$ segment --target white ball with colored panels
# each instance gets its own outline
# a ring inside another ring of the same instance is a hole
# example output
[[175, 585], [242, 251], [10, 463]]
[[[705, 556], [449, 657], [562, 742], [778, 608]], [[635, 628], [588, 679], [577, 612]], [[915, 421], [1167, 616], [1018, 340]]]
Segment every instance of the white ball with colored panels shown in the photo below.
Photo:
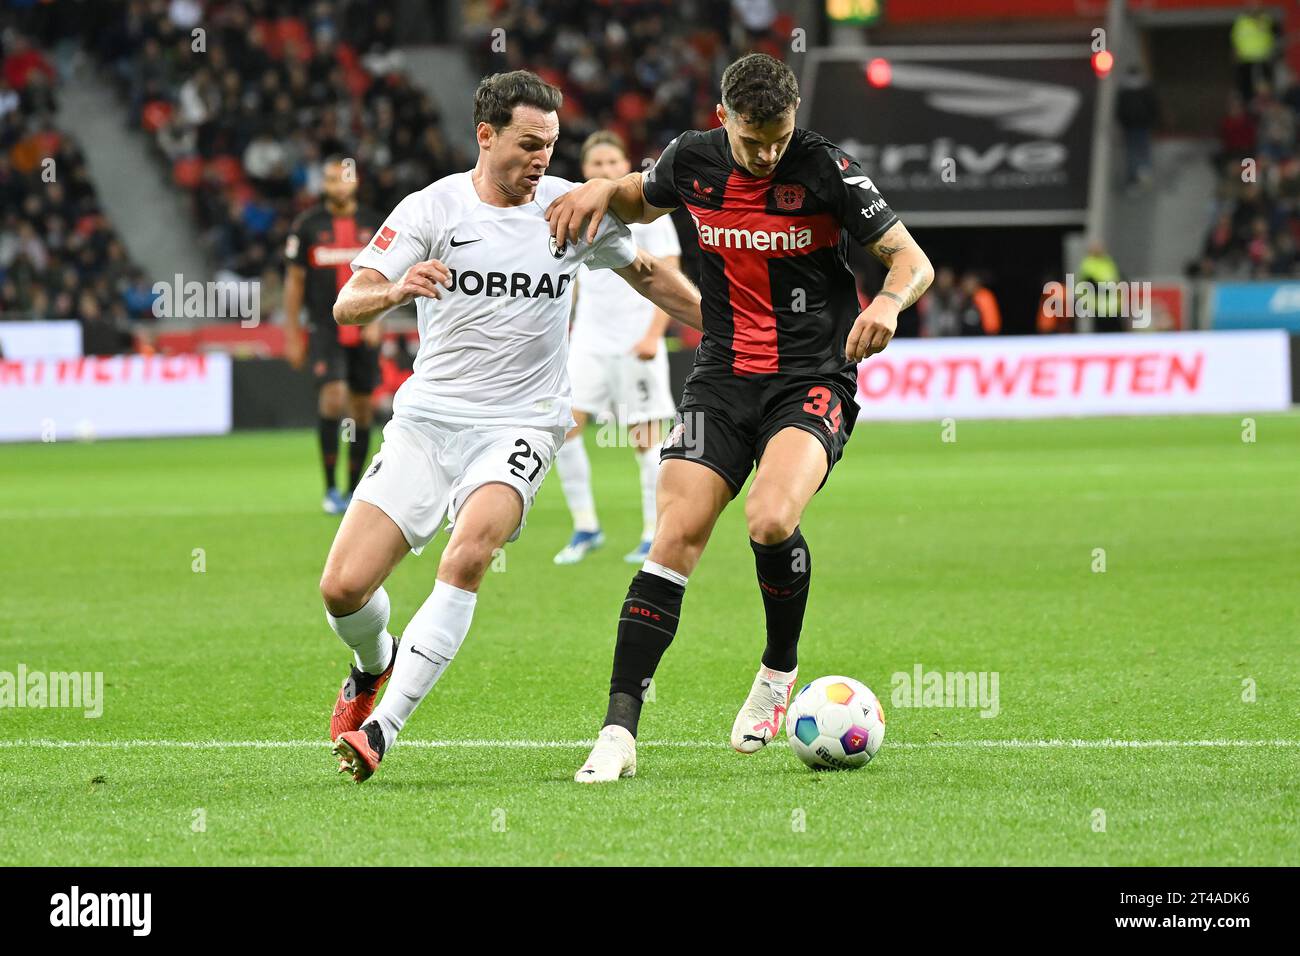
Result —
[[871, 690], [859, 681], [843, 676], [824, 676], [804, 685], [790, 702], [786, 716], [786, 730], [791, 749], [811, 769], [853, 769], [868, 764], [882, 745], [885, 733], [885, 717], [879, 701]]

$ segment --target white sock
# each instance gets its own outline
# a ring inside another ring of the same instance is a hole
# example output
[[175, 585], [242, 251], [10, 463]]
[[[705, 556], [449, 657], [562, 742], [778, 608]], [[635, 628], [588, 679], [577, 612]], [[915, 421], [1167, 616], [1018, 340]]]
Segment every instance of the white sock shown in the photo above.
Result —
[[331, 627], [343, 642], [353, 650], [356, 667], [368, 674], [381, 674], [387, 667], [391, 658], [393, 639], [387, 630], [391, 610], [390, 601], [382, 585], [374, 593], [368, 602], [360, 609], [342, 617], [335, 617], [327, 611], [326, 616]]
[[654, 535], [656, 519], [656, 493], [657, 479], [660, 468], [660, 446], [656, 445], [644, 451], [637, 450], [636, 455], [640, 471], [641, 496], [643, 519], [642, 540], [651, 540]]
[[386, 693], [371, 718], [378, 722], [383, 734], [386, 748], [391, 747], [400, 730], [449, 665], [465, 638], [471, 623], [477, 595], [438, 580], [431, 594], [418, 610], [404, 631], [395, 668]]
[[575, 530], [593, 532], [599, 529], [591, 486], [591, 469], [582, 436], [578, 435], [562, 444], [556, 455], [556, 467], [559, 473], [563, 492], [571, 514]]

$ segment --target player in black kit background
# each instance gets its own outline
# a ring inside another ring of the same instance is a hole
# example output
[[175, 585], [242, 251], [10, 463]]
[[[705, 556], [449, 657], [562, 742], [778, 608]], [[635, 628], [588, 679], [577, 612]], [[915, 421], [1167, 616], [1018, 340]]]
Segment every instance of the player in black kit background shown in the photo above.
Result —
[[[929, 260], [853, 158], [815, 132], [795, 127], [798, 85], [788, 66], [765, 54], [750, 54], [729, 65], [722, 78], [721, 129], [684, 132], [669, 144], [650, 173], [589, 182], [553, 202], [546, 213], [554, 235], [572, 240], [592, 231], [608, 209], [627, 222], [647, 222], [685, 204], [699, 235], [704, 336], [666, 445], [657, 491], [657, 527], [649, 558], [631, 583], [618, 624], [608, 709], [596, 746], [574, 780], [601, 783], [636, 773], [635, 738], [644, 692], [676, 631], [685, 588], [720, 514], [758, 464], [744, 507], [766, 619], [767, 641], [758, 673], [732, 727], [731, 744], [742, 753], [755, 753], [777, 736], [797, 674], [797, 650], [811, 579], [811, 552], [799, 526], [803, 511], [840, 457], [855, 420], [857, 363], [886, 347], [897, 328], [897, 314], [918, 300], [934, 276]], [[889, 268], [882, 288], [865, 310], [860, 310], [847, 257], [850, 241], [864, 246]]]
[[[369, 244], [383, 218], [372, 210], [358, 206], [355, 162], [332, 156], [323, 161], [323, 202], [303, 212], [292, 225], [285, 247], [286, 273], [285, 281], [286, 355], [293, 368], [301, 368], [307, 357], [318, 389], [319, 445], [325, 480], [324, 511], [341, 515], [362, 474], [369, 451], [373, 411], [371, 395], [379, 380], [379, 347], [382, 335], [378, 321], [364, 328], [337, 326], [331, 314], [338, 292], [351, 276], [350, 262]], [[342, 430], [348, 446], [348, 495], [339, 492], [335, 475]], [[299, 313], [305, 303], [307, 315], [305, 342]], [[346, 418], [351, 427], [341, 429]]]

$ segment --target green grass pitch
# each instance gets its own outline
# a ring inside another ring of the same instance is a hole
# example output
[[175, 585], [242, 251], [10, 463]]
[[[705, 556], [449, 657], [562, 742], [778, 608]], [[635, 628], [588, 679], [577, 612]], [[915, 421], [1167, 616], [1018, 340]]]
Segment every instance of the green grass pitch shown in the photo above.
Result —
[[[360, 787], [335, 774], [325, 737], [329, 710], [348, 657], [324, 621], [316, 584], [337, 520], [321, 515], [313, 435], [300, 431], [209, 439], [0, 447], [0, 670], [103, 672], [105, 705], [97, 720], [66, 709], [0, 708], [0, 861], [9, 864], [1300, 864], [1300, 415], [1257, 415], [1257, 441], [1243, 442], [1241, 416], [957, 424], [956, 442], [942, 442], [940, 424], [860, 424], [843, 462], [804, 518], [815, 574], [801, 654], [801, 683], [828, 672], [853, 675], [877, 690], [889, 722], [877, 760], [857, 773], [809, 773], [783, 741], [752, 757], [731, 752], [726, 739], [762, 647], [762, 614], [739, 502], [727, 510], [687, 591], [682, 625], [643, 716], [639, 776], [612, 786], [580, 787], [570, 781], [603, 714], [615, 620], [631, 571], [621, 560], [639, 527], [634, 459], [626, 449], [591, 449], [608, 547], [574, 568], [551, 564], [569, 529], [557, 478], [548, 479], [524, 535], [485, 582], [472, 631], [455, 665], [414, 717], [377, 776]], [[896, 707], [893, 674], [924, 670], [998, 673], [998, 714], [984, 718], [976, 707]], [[421, 558], [407, 558], [388, 585], [399, 631], [431, 588], [442, 538]]]

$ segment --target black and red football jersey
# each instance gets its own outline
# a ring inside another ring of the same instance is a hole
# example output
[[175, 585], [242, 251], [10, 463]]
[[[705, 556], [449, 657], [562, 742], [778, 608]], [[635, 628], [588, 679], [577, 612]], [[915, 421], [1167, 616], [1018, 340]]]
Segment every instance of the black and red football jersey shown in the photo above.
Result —
[[307, 316], [306, 323], [318, 330], [337, 328], [338, 341], [344, 345], [358, 345], [361, 340], [361, 328], [357, 326], [335, 326], [332, 316], [333, 306], [339, 292], [352, 274], [350, 262], [366, 248], [383, 219], [371, 209], [359, 206], [351, 216], [334, 216], [322, 203], [302, 212], [293, 223], [286, 241], [285, 262], [306, 267], [304, 306]]
[[819, 134], [798, 127], [775, 170], [767, 178], [756, 178], [733, 161], [724, 128], [684, 132], [671, 142], [643, 181], [644, 200], [659, 208], [686, 206], [697, 229], [701, 254], [700, 282], [705, 334], [697, 353], [696, 366], [724, 365], [740, 376], [789, 372], [816, 372], [844, 375], [852, 387], [855, 367], [843, 356], [848, 334], [860, 310], [854, 277], [847, 260], [848, 242], [872, 243], [899, 220], [854, 159]]

